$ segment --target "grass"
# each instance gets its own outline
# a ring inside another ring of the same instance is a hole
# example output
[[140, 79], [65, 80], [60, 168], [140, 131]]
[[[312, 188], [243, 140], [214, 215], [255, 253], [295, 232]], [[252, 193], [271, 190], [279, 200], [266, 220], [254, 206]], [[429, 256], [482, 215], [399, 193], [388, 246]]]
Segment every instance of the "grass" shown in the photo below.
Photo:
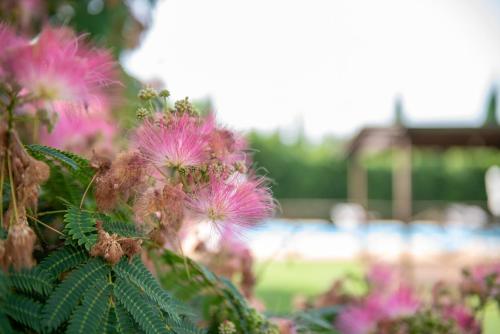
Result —
[[[359, 277], [363, 274], [362, 268], [359, 264], [352, 262], [338, 263], [340, 262], [317, 262], [295, 261], [287, 261], [283, 262], [274, 262], [268, 265], [265, 263], [259, 263], [256, 268], [258, 283], [256, 289], [256, 294], [258, 298], [264, 302], [268, 310], [274, 313], [283, 314], [289, 313], [293, 308], [293, 299], [298, 296], [309, 297], [315, 296], [327, 290], [335, 279], [351, 275]], [[352, 286], [350, 290], [355, 293], [360, 291], [361, 287]]]
[[[285, 314], [290, 313], [293, 309], [293, 301], [296, 296], [313, 297], [327, 290], [335, 279], [351, 275], [355, 277], [360, 277], [363, 273], [363, 269], [360, 264], [353, 262], [312, 262], [293, 260], [295, 261], [273, 262], [268, 264], [264, 263], [257, 264], [256, 268], [256, 272], [258, 276], [258, 283], [256, 289], [256, 294], [257, 298], [264, 302], [269, 312], [276, 314]], [[500, 333], [500, 312], [494, 304], [490, 304], [487, 308], [483, 318], [483, 334], [495, 334]], [[346, 287], [353, 293], [359, 293], [363, 291], [363, 286], [360, 284], [355, 284]]]

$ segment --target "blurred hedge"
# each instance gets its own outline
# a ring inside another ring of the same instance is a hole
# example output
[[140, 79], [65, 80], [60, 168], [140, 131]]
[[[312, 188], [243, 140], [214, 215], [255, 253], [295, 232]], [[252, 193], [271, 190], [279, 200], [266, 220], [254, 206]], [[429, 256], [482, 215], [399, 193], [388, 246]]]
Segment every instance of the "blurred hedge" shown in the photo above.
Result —
[[[327, 139], [316, 145], [302, 138], [292, 143], [284, 143], [277, 132], [267, 135], [252, 132], [249, 137], [251, 146], [254, 151], [254, 160], [261, 172], [275, 181], [273, 189], [276, 198], [330, 198], [347, 200], [347, 163], [342, 149], [344, 144], [342, 141]], [[463, 149], [456, 148], [441, 152], [426, 150], [414, 150], [413, 163], [413, 196], [416, 201], [430, 200], [435, 201], [484, 201], [486, 197], [484, 176], [488, 167], [495, 164], [500, 165], [500, 151], [488, 149]], [[367, 168], [369, 197], [373, 200], [392, 200], [392, 169], [391, 152], [384, 152], [363, 158], [363, 165]]]

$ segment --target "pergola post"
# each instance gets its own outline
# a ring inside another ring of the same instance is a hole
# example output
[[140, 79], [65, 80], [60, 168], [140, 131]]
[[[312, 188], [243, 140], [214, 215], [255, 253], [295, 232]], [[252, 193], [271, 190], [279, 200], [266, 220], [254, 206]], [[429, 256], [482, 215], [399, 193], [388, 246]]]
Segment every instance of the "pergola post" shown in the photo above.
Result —
[[399, 143], [398, 147], [394, 149], [393, 154], [394, 154], [393, 161], [393, 217], [407, 223], [409, 222], [412, 216], [412, 146], [409, 139], [406, 138]]
[[355, 152], [348, 161], [348, 197], [350, 202], [359, 204], [366, 208], [367, 208], [368, 202], [367, 174], [365, 169], [360, 162], [360, 158], [357, 152]]

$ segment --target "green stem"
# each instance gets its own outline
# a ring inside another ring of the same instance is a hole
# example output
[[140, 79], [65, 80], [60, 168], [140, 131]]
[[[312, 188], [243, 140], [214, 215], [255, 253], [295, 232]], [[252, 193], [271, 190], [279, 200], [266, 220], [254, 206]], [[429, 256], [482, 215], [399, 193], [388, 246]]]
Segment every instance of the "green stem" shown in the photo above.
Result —
[[92, 178], [87, 187], [82, 197], [79, 208], [82, 209], [85, 198], [87, 194], [90, 189], [91, 186], [95, 180], [97, 176], [97, 172]]

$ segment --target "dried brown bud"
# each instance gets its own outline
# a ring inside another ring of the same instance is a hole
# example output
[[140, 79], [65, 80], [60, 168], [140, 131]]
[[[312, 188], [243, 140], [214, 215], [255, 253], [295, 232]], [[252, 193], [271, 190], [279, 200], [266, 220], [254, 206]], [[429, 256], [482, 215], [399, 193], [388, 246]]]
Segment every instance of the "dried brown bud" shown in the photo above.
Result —
[[152, 230], [149, 235], [150, 240], [154, 242], [156, 244], [161, 247], [163, 247], [167, 241], [167, 235], [165, 230], [161, 228], [157, 228], [153, 230]]
[[141, 251], [141, 246], [142, 240], [140, 240], [129, 238], [124, 238], [126, 239], [119, 240], [119, 242], [122, 248], [125, 255], [130, 259], [136, 254], [140, 253]]
[[35, 263], [32, 255], [36, 240], [36, 236], [32, 229], [29, 226], [26, 221], [22, 222], [18, 222], [12, 225], [11, 226], [8, 232], [8, 236], [5, 242], [5, 248], [4, 261], [8, 266], [11, 265], [16, 270], [23, 268], [31, 268]]
[[127, 200], [133, 190], [143, 182], [145, 175], [145, 163], [138, 151], [131, 151], [129, 152], [121, 153], [113, 162], [108, 170], [97, 176], [96, 180], [95, 195], [97, 204], [100, 210], [104, 211], [108, 211], [114, 208], [119, 197]]
[[105, 156], [94, 151], [92, 156], [90, 160], [90, 166], [95, 169], [97, 173], [102, 174], [106, 172], [110, 169], [112, 163], [109, 157]]
[[110, 263], [114, 264], [118, 263], [123, 255], [127, 255], [129, 259], [135, 255], [141, 252], [141, 240], [135, 240], [131, 238], [121, 238], [116, 234], [111, 235], [102, 228], [102, 223], [98, 221], [96, 225], [98, 232], [98, 242], [91, 248], [90, 255], [95, 257], [100, 256]]
[[185, 202], [186, 195], [183, 190], [183, 184], [173, 185], [168, 184], [164, 186], [162, 192], [161, 215], [160, 220], [161, 224], [171, 230], [177, 231], [180, 229], [182, 222], [184, 218]]
[[34, 184], [39, 185], [47, 181], [50, 175], [50, 168], [45, 162], [37, 160], [32, 157], [29, 164], [26, 169], [25, 173], [25, 177], [24, 181], [25, 185], [30, 185]]
[[118, 263], [121, 258], [124, 254], [124, 252], [119, 242], [116, 241], [116, 238], [112, 238], [114, 239], [111, 241], [107, 250], [103, 257], [109, 262], [109, 263], [114, 264]]
[[113, 210], [115, 208], [118, 198], [118, 193], [114, 187], [111, 178], [110, 179], [106, 173], [104, 176], [97, 176], [95, 182], [95, 195], [96, 203], [99, 209], [100, 210], [106, 212]]
[[118, 235], [115, 234], [111, 235], [107, 232], [102, 229], [100, 224], [96, 224], [98, 229], [98, 242], [91, 248], [90, 255], [95, 257], [100, 256], [112, 264], [116, 264], [120, 259], [124, 253], [118, 241]]

